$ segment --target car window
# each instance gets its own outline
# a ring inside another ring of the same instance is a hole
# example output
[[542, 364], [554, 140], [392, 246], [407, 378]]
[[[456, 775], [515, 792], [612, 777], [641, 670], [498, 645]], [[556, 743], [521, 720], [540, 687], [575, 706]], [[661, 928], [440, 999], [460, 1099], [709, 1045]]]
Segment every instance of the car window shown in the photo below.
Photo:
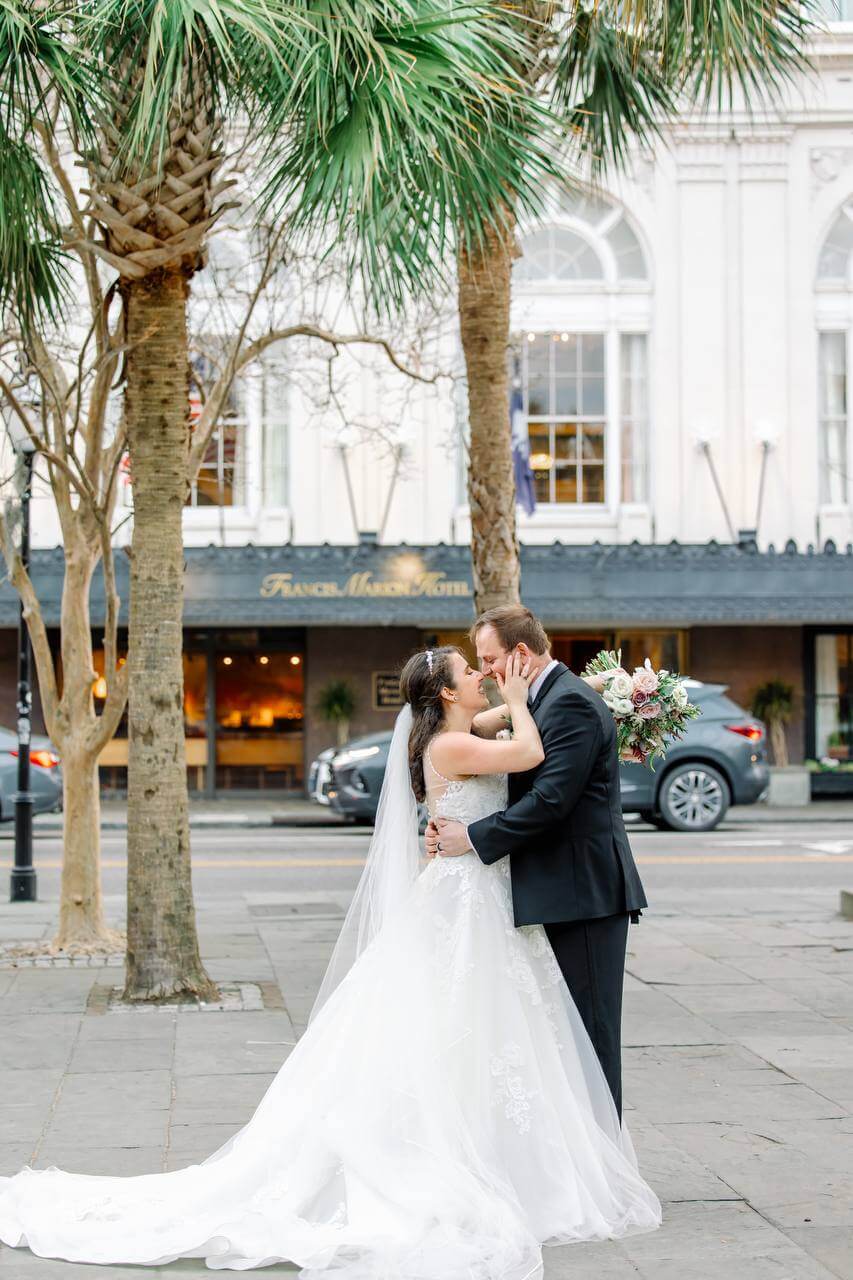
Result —
[[743, 719], [747, 713], [737, 704], [729, 698], [721, 694], [716, 694], [705, 700], [698, 700], [702, 713], [702, 719]]

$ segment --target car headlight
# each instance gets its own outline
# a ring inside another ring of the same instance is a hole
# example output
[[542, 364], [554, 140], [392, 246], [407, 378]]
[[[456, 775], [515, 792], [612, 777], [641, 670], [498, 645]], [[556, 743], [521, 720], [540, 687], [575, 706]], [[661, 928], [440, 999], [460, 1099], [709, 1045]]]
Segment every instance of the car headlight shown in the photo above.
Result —
[[333, 764], [334, 768], [346, 768], [353, 764], [367, 759], [378, 754], [381, 748], [375, 745], [370, 747], [355, 748], [341, 752], [334, 757]]

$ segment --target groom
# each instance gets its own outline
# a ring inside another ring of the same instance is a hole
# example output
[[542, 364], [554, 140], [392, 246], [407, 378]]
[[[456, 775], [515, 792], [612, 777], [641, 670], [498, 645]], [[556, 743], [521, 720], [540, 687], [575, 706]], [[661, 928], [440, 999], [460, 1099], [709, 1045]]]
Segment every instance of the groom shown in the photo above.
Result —
[[470, 631], [484, 675], [504, 674], [509, 655], [516, 651], [528, 662], [533, 676], [528, 698], [545, 750], [545, 760], [533, 771], [509, 776], [509, 806], [466, 827], [440, 818], [428, 826], [426, 838], [428, 856], [458, 856], [473, 849], [487, 866], [509, 854], [515, 925], [543, 924], [562, 972], [599, 1059], [621, 1118], [621, 1007], [628, 924], [647, 903], [622, 820], [615, 724], [601, 697], [550, 654], [548, 638], [539, 620], [524, 606], [512, 605], [490, 609], [479, 617]]

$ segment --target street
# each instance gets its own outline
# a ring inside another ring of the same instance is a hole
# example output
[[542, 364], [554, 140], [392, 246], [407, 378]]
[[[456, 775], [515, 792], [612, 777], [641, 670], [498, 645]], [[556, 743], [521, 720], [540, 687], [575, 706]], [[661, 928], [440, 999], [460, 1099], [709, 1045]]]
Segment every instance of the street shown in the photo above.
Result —
[[[664, 1202], [664, 1227], [650, 1236], [546, 1250], [545, 1280], [806, 1280], [853, 1280], [853, 923], [838, 916], [839, 891], [853, 886], [853, 822], [776, 822], [734, 821], [709, 836], [684, 836], [632, 825], [631, 837], [652, 906], [629, 937], [624, 1019], [626, 1117], [644, 1174]], [[120, 965], [0, 960], [0, 1173], [11, 1173], [26, 1162], [100, 1173], [137, 1173], [175, 1168], [205, 1158], [246, 1121], [303, 1028], [368, 845], [370, 833], [359, 829], [287, 829], [193, 830], [194, 878], [201, 946], [209, 973], [222, 985], [222, 1006], [128, 1010], [116, 1002]], [[55, 919], [60, 847], [55, 831], [36, 838], [40, 902], [0, 905], [0, 944], [50, 937]], [[139, 1268], [77, 1266], [0, 1248], [0, 1277], [23, 1280], [132, 1280]], [[104, 882], [108, 916], [121, 924], [125, 834], [104, 833]], [[200, 1280], [211, 1272], [187, 1259], [143, 1273]], [[0, 838], [0, 872], [12, 862], [8, 829]], [[292, 1268], [273, 1266], [268, 1274], [293, 1274]]]
[[[766, 888], [780, 891], [819, 888], [836, 900], [839, 888], [853, 885], [853, 822], [828, 823], [753, 821], [737, 819], [704, 836], [660, 831], [638, 822], [628, 824], [629, 835], [653, 907], [662, 905], [667, 895], [689, 889], [745, 891]], [[257, 891], [326, 887], [339, 891], [354, 888], [369, 847], [370, 828], [344, 826], [328, 828], [193, 829], [192, 838], [194, 881], [205, 896], [231, 896], [237, 885]], [[43, 832], [36, 825], [35, 860], [41, 894], [50, 898], [58, 894], [61, 842], [58, 832]], [[125, 834], [107, 829], [102, 835], [104, 890], [107, 896], [124, 892]], [[0, 869], [12, 860], [12, 832], [9, 824], [0, 828]]]

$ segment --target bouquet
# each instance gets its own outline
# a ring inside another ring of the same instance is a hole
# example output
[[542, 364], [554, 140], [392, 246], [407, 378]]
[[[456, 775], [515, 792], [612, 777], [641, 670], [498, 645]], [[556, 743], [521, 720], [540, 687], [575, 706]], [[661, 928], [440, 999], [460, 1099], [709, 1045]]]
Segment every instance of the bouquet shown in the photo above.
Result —
[[680, 739], [687, 724], [701, 713], [698, 707], [690, 703], [681, 676], [663, 669], [655, 672], [649, 659], [631, 675], [621, 668], [621, 651], [601, 651], [585, 668], [583, 675], [600, 675], [604, 677], [603, 698], [616, 723], [618, 751], [620, 760], [653, 765], [654, 759], [665, 755], [667, 739]]

